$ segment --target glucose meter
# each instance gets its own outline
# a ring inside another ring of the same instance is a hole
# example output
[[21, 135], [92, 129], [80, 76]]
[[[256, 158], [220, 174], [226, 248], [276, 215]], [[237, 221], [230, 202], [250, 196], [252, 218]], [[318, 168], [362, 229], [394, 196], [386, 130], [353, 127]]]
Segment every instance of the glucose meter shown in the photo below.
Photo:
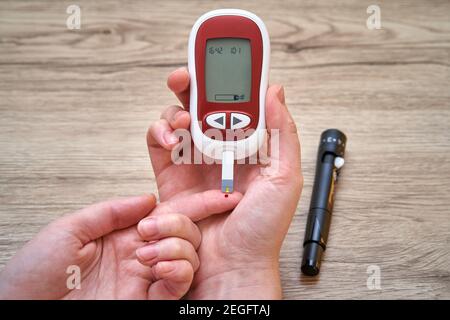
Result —
[[188, 54], [188, 67], [191, 81], [190, 94], [191, 132], [194, 144], [205, 156], [217, 160], [222, 160], [222, 192], [233, 192], [233, 171], [234, 161], [248, 157], [256, 153], [265, 139], [265, 100], [268, 83], [268, 76], [270, 53], [269, 37], [265, 26], [261, 19], [248, 11], [233, 9], [213, 10], [201, 16], [194, 25], [190, 34]]

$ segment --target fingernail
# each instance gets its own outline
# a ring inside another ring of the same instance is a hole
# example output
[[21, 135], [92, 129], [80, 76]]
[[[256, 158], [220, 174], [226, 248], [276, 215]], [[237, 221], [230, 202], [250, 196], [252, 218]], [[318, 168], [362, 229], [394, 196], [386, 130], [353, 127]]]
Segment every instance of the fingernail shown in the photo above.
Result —
[[152, 244], [141, 248], [137, 249], [136, 254], [140, 259], [146, 261], [151, 260], [157, 257], [159, 252], [159, 249], [158, 249], [156, 244]]
[[143, 235], [147, 237], [151, 237], [157, 235], [158, 233], [158, 229], [156, 221], [152, 218], [141, 221], [139, 224], [139, 232]]
[[284, 87], [282, 86], [281, 85], [278, 91], [277, 96], [280, 102], [283, 104], [285, 103], [285, 96]]
[[164, 140], [166, 143], [166, 144], [170, 145], [178, 143], [178, 138], [172, 133], [168, 131], [166, 131], [163, 136]]

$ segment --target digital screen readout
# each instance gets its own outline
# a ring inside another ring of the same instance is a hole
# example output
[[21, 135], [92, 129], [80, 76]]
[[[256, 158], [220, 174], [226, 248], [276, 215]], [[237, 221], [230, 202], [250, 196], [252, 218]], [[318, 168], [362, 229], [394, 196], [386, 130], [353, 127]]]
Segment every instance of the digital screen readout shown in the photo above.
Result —
[[251, 89], [251, 48], [249, 39], [237, 38], [214, 38], [207, 40], [206, 46], [205, 78], [206, 82], [206, 97], [208, 102], [233, 103], [240, 103], [250, 101]]

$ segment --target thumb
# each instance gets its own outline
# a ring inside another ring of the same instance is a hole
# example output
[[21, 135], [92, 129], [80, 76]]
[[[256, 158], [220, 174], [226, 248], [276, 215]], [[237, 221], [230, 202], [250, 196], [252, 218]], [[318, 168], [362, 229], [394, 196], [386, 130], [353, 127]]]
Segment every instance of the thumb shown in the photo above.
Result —
[[295, 123], [285, 104], [284, 88], [279, 85], [274, 85], [269, 87], [266, 97], [266, 118], [267, 128], [270, 138], [270, 157], [271, 163], [278, 165], [281, 170], [286, 169], [288, 173], [291, 170], [300, 170], [300, 144], [297, 132], [297, 128]]
[[156, 206], [156, 197], [153, 194], [106, 201], [92, 205], [72, 214], [62, 218], [62, 223], [84, 244], [103, 236], [115, 230], [123, 229], [138, 223], [143, 218], [149, 214], [152, 209]]
[[219, 190], [210, 190], [185, 196], [172, 200], [160, 203], [152, 212], [152, 214], [157, 215], [169, 213], [177, 213], [185, 215], [193, 221], [195, 222], [206, 218], [212, 215], [226, 212], [234, 209], [242, 198], [242, 194], [238, 192], [234, 192], [226, 195]]

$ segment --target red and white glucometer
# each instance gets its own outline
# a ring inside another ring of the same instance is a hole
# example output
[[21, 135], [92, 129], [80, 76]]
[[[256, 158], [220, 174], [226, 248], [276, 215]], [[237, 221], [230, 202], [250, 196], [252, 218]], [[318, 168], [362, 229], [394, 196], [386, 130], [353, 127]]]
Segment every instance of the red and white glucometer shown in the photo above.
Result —
[[261, 19], [248, 11], [233, 9], [222, 9], [208, 12], [200, 17], [193, 26], [189, 39], [188, 64], [190, 76], [190, 97], [191, 133], [195, 145], [203, 154], [213, 159], [222, 160], [222, 192], [233, 192], [233, 168], [234, 160], [246, 158], [256, 153], [265, 139], [265, 98], [268, 85], [268, 77], [270, 53], [269, 37], [265, 26]]

